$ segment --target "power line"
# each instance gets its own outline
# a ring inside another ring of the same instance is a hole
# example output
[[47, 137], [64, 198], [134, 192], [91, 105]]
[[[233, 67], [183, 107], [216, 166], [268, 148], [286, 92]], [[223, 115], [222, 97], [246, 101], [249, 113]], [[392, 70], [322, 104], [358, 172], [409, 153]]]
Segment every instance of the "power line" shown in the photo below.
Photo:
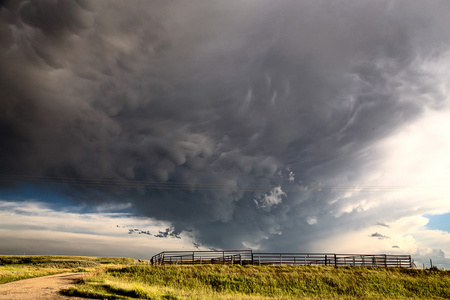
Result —
[[[94, 178], [82, 178], [54, 176], [19, 175], [5, 174], [0, 174], [0, 181], [19, 183], [48, 184], [55, 184], [81, 186], [99, 188], [139, 188], [169, 190], [185, 190], [208, 191], [225, 191], [230, 189], [230, 185], [215, 183], [200, 183], [178, 182], [167, 182], [136, 180], [129, 180]], [[299, 186], [289, 185], [282, 190], [285, 192], [302, 191], [332, 191], [365, 192], [407, 191], [423, 191], [446, 190], [450, 189], [448, 186], [425, 186], [403, 185], [382, 186], [364, 185], [319, 185]], [[254, 191], [264, 192], [273, 189], [275, 185], [241, 185], [231, 186], [234, 188], [243, 191]]]

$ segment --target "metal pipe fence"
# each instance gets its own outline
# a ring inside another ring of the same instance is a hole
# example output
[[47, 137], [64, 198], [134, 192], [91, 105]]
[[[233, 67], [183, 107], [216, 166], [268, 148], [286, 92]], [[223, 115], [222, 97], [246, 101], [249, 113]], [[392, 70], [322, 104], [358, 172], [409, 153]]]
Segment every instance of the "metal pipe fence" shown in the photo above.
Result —
[[164, 251], [153, 256], [150, 261], [152, 265], [186, 265], [209, 264], [224, 264], [231, 265], [235, 264], [246, 265], [297, 265], [301, 266], [314, 265], [332, 266], [336, 267], [341, 266], [355, 266], [362, 267], [366, 266], [375, 267], [397, 267], [412, 268], [412, 261], [410, 255], [374, 254], [346, 254], [324, 253], [260, 253], [249, 250], [224, 250], [220, 251]]

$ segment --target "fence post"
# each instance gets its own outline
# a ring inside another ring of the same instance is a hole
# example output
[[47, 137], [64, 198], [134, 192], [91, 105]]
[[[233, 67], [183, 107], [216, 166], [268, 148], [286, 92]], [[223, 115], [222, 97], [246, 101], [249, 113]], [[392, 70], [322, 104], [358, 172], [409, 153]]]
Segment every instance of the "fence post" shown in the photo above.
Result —
[[225, 263], [225, 255], [224, 251], [222, 251], [223, 253], [223, 261], [222, 261], [224, 265]]
[[239, 256], [240, 264], [242, 267], [242, 257], [240, 253]]
[[282, 264], [282, 254], [280, 252], [280, 267]]
[[334, 254], [334, 262], [336, 268], [337, 266], [337, 256], [338, 255]]
[[327, 255], [325, 255], [325, 266], [327, 266]]
[[385, 253], [384, 258], [384, 263], [386, 269], [388, 265], [387, 264], [387, 256]]
[[355, 256], [353, 256], [353, 267], [355, 267]]

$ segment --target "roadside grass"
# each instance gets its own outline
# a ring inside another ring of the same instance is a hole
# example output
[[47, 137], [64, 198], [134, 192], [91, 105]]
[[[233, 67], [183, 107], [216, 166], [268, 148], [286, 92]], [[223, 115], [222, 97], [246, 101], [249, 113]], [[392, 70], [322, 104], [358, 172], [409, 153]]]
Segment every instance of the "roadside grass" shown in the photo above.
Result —
[[9, 256], [5, 255], [0, 255], [0, 284], [23, 279], [63, 273], [70, 272], [87, 272], [107, 268], [111, 269], [113, 267], [123, 267], [127, 265], [136, 263], [134, 259], [128, 258], [102, 257], [87, 257], [65, 256], [29, 256], [13, 255]]
[[190, 266], [163, 266], [134, 265], [118, 268], [97, 270], [86, 275], [75, 287], [65, 290], [64, 294], [69, 295], [105, 299], [258, 299], [421, 299], [450, 299], [450, 272], [439, 270], [419, 270], [411, 269], [356, 267], [292, 266], [242, 266], [212, 265]]

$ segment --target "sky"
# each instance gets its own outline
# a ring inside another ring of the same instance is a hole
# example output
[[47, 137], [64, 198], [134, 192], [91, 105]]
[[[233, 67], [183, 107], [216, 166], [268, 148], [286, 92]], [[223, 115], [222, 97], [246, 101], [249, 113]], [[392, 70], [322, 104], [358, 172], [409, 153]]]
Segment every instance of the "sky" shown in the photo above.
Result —
[[9, 0], [0, 2], [0, 241], [0, 254], [45, 254], [123, 256], [147, 259], [163, 250], [237, 249], [278, 252], [387, 253], [411, 254], [418, 267], [433, 265], [450, 270], [450, 179], [450, 32], [450, 1], [376, 1], [264, 0], [172, 1]]

